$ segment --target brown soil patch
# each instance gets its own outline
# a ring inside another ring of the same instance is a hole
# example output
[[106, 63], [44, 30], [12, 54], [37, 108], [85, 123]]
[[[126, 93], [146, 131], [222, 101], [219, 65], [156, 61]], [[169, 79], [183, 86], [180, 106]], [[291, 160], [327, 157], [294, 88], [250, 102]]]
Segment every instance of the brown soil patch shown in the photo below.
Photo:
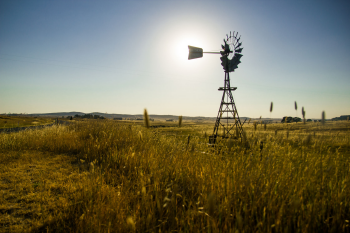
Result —
[[11, 151], [10, 152], [0, 153], [0, 232], [20, 232], [29, 231], [33, 228], [37, 228], [50, 221], [57, 211], [62, 210], [72, 204], [72, 195], [81, 188], [82, 180], [86, 179], [88, 172], [82, 170], [78, 163], [74, 163], [75, 158], [67, 155], [56, 155], [34, 151], [24, 151], [19, 152]]

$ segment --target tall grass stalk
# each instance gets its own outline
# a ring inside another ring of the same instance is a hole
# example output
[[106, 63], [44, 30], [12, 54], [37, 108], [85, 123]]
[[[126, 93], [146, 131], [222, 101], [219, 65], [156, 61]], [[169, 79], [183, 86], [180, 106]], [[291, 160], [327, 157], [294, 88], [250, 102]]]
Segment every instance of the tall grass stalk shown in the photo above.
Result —
[[181, 127], [182, 123], [182, 116], [179, 116], [179, 127]]
[[322, 111], [322, 115], [321, 118], [322, 120], [321, 121], [323, 126], [325, 123], [325, 111]]
[[144, 109], [144, 123], [146, 128], [149, 128], [150, 126], [149, 118], [148, 114], [147, 109]]

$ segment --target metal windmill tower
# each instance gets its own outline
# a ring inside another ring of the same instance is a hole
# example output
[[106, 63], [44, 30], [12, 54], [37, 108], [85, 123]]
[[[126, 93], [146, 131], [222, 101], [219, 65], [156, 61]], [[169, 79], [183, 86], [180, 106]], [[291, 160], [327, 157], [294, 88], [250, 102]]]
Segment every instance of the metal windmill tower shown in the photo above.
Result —
[[[224, 87], [220, 87], [218, 90], [223, 92], [223, 93], [218, 113], [213, 132], [212, 136], [209, 137], [209, 143], [215, 143], [218, 136], [225, 138], [229, 138], [229, 137], [238, 139], [238, 138], [242, 139], [243, 128], [242, 127], [245, 122], [241, 123], [234, 99], [232, 95], [232, 91], [236, 91], [237, 87], [230, 87], [230, 78], [229, 73], [234, 71], [238, 66], [241, 62], [240, 60], [243, 55], [241, 53], [244, 48], [241, 48], [242, 42], [240, 42], [240, 36], [238, 39], [238, 33], [233, 32], [232, 35], [230, 31], [230, 35], [226, 35], [226, 39], [224, 39], [224, 45], [221, 46], [223, 50], [218, 52], [203, 52], [203, 49], [198, 47], [188, 46], [189, 52], [188, 60], [202, 57], [204, 53], [221, 54], [221, 64], [225, 72], [225, 76]], [[222, 129], [222, 135], [219, 134], [219, 130], [220, 126]]]

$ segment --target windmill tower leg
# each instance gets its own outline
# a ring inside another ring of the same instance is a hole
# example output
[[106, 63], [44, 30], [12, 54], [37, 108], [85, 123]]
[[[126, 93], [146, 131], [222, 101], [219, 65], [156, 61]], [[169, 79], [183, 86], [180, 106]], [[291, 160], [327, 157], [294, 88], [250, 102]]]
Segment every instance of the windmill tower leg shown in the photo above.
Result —
[[225, 84], [223, 88], [219, 88], [218, 90], [223, 92], [222, 98], [219, 109], [212, 136], [210, 136], [209, 141], [210, 144], [214, 144], [216, 142], [216, 138], [219, 136], [219, 127], [221, 126], [223, 130], [223, 135], [221, 135], [224, 138], [229, 138], [229, 137], [238, 139], [239, 137], [242, 141], [242, 135], [243, 131], [242, 124], [240, 120], [238, 112], [231, 91], [238, 89], [235, 87], [230, 87], [230, 83], [229, 72], [225, 72]]

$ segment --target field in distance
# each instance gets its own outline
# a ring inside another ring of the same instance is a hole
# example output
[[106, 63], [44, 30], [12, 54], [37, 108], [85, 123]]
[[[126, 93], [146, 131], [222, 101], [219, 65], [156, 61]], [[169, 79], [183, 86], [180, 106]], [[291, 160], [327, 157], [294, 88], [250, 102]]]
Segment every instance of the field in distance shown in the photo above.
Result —
[[70, 124], [55, 125], [51, 127], [8, 134], [0, 133], [0, 232], [203, 232], [349, 232], [350, 216], [350, 121], [342, 121], [321, 123], [316, 122], [281, 124], [255, 124], [251, 122], [244, 125], [244, 140], [219, 139], [215, 147], [208, 146], [208, 136], [212, 133], [214, 122], [183, 121], [180, 128], [178, 122], [155, 121], [150, 123], [151, 128], [146, 128], [143, 121], [85, 120], [72, 120]]
[[0, 115], [0, 129], [3, 128], [9, 128], [24, 127], [33, 126], [44, 125], [49, 124], [54, 122], [54, 120], [53, 118], [45, 117], [39, 117], [19, 116], [12, 116]]

